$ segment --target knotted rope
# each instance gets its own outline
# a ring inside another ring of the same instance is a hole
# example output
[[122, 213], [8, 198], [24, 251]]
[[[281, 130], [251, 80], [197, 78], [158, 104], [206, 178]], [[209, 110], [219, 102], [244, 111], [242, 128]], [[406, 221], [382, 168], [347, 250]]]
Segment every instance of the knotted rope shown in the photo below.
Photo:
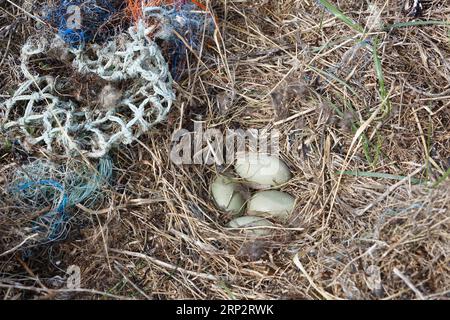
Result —
[[126, 80], [132, 81], [130, 89], [125, 92], [121, 101], [105, 110], [90, 110], [78, 106], [73, 101], [60, 99], [54, 90], [54, 78], [33, 76], [27, 66], [31, 57], [45, 53], [52, 45], [44, 39], [30, 38], [22, 48], [22, 71], [27, 79], [17, 90], [11, 98], [0, 104], [1, 126], [4, 130], [11, 131], [17, 129], [20, 136], [32, 145], [45, 144], [49, 152], [56, 152], [62, 149], [66, 155], [71, 156], [81, 153], [88, 157], [95, 158], [103, 157], [111, 148], [120, 144], [128, 145], [150, 130], [155, 125], [165, 120], [175, 98], [172, 86], [173, 81], [167, 64], [158, 46], [145, 35], [149, 32], [141, 21], [137, 28], [131, 27], [127, 33], [118, 36], [102, 46], [93, 45], [95, 60], [84, 51], [76, 48], [66, 48], [76, 55], [73, 64], [81, 73], [94, 74], [111, 82]]

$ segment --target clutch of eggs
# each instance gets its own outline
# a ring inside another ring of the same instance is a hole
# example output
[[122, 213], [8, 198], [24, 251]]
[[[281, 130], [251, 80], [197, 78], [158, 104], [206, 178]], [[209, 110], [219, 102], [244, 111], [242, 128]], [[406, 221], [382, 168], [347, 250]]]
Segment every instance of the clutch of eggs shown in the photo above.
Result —
[[[255, 236], [265, 236], [270, 234], [270, 229], [260, 227], [274, 226], [267, 218], [281, 222], [286, 221], [292, 213], [295, 207], [295, 198], [287, 193], [275, 190], [269, 190], [256, 192], [247, 202], [241, 191], [242, 187], [238, 181], [228, 176], [222, 175], [217, 175], [211, 185], [210, 191], [216, 205], [219, 209], [232, 214], [235, 218], [230, 222], [229, 227], [236, 228], [245, 229], [247, 234]], [[255, 153], [248, 154], [238, 154], [235, 164], [235, 170], [243, 184], [257, 190], [278, 187], [288, 182], [293, 177], [288, 167], [282, 160], [277, 157], [270, 155]], [[246, 216], [238, 217], [244, 210], [247, 205]]]

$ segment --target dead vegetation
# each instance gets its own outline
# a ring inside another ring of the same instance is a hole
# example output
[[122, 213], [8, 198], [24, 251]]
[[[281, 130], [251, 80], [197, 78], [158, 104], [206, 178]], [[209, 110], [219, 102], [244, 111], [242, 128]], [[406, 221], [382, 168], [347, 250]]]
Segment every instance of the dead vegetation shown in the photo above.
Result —
[[[72, 214], [83, 218], [84, 226], [73, 226], [68, 239], [51, 247], [42, 248], [32, 257], [25, 259], [18, 250], [24, 238], [21, 225], [11, 218], [26, 209], [16, 205], [7, 192], [7, 173], [20, 167], [29, 157], [45, 155], [37, 148], [31, 155], [17, 145], [7, 143], [8, 137], [0, 134], [0, 253], [0, 291], [4, 299], [48, 298], [227, 299], [448, 299], [450, 292], [450, 185], [447, 178], [450, 172], [450, 5], [444, 0], [429, 1], [420, 17], [415, 19], [404, 14], [403, 1], [330, 1], [355, 23], [353, 27], [314, 0], [249, 1], [221, 0], [208, 2], [219, 24], [214, 39], [206, 41], [202, 52], [191, 56], [190, 67], [177, 85], [177, 103], [165, 124], [128, 148], [113, 150], [114, 181], [95, 210], [79, 205]], [[172, 132], [178, 128], [192, 129], [194, 121], [201, 121], [207, 128], [278, 129], [282, 134], [281, 154], [294, 173], [294, 179], [282, 188], [297, 198], [296, 212], [286, 225], [277, 225], [273, 236], [255, 240], [224, 228], [230, 217], [215, 209], [208, 192], [210, 181], [223, 167], [190, 165], [176, 166], [169, 159]], [[35, 23], [25, 1], [7, 1], [0, 9], [0, 96], [8, 97], [20, 81], [20, 49], [26, 38], [34, 33]], [[71, 265], [80, 266], [82, 291], [65, 289], [66, 268]], [[442, 23], [420, 25], [416, 21], [438, 21]]]

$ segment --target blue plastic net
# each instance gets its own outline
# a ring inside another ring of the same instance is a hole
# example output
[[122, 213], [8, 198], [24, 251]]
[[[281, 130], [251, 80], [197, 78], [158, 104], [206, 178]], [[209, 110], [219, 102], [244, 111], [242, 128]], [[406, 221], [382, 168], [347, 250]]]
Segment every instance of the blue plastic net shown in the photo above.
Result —
[[85, 43], [93, 40], [94, 38], [99, 39], [105, 39], [105, 34], [99, 30], [110, 18], [116, 11], [113, 1], [107, 0], [61, 0], [57, 6], [47, 8], [47, 19], [58, 27], [58, 33], [65, 42], [75, 47], [84, 46]]
[[171, 71], [173, 78], [177, 80], [181, 75], [181, 70], [183, 70], [187, 54], [189, 50], [200, 51], [202, 44], [205, 38], [213, 33], [215, 26], [213, 18], [209, 13], [202, 10], [195, 4], [189, 1], [184, 1], [180, 0], [171, 5], [164, 5], [144, 8], [144, 16], [152, 20], [154, 24], [158, 26], [157, 30], [154, 35], [155, 38], [163, 40], [163, 47], [167, 47], [167, 54], [171, 67]]
[[[40, 212], [39, 216], [31, 220], [31, 232], [37, 235], [35, 242], [39, 244], [49, 244], [66, 238], [73, 218], [70, 213], [70, 208], [81, 203], [89, 207], [99, 200], [102, 195], [102, 188], [109, 183], [112, 173], [112, 161], [108, 158], [102, 158], [96, 169], [80, 162], [73, 162], [69, 165], [57, 166], [50, 162], [42, 160], [34, 161], [17, 172], [9, 188], [10, 192], [15, 198], [19, 206], [30, 212]], [[46, 210], [49, 206], [52, 209]]]
[[32, 224], [32, 232], [41, 234], [41, 242], [46, 243], [56, 241], [64, 236], [65, 232], [65, 225], [68, 221], [66, 212], [65, 211], [68, 201], [68, 197], [65, 193], [64, 186], [53, 180], [40, 180], [38, 181], [30, 181], [22, 183], [17, 186], [16, 192], [21, 193], [21, 196], [31, 195], [29, 193], [44, 187], [54, 189], [55, 193], [59, 193], [60, 196], [55, 208], [35, 219]]

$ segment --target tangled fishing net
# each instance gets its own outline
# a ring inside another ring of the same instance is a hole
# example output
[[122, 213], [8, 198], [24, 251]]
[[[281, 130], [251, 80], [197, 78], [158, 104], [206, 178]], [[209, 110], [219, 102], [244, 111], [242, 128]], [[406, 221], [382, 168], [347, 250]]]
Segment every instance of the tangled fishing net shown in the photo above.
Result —
[[149, 1], [142, 9], [142, 15], [143, 19], [152, 25], [152, 36], [156, 39], [162, 40], [170, 60], [172, 75], [177, 79], [181, 76], [181, 71], [184, 67], [188, 49], [199, 53], [204, 37], [211, 35], [215, 27], [213, 16], [208, 12], [206, 7], [196, 1], [178, 0], [173, 1], [169, 4], [161, 4], [161, 1]]
[[31, 38], [22, 48], [22, 70], [27, 79], [17, 90], [12, 97], [0, 105], [1, 124], [3, 129], [8, 131], [15, 130], [31, 145], [45, 144], [49, 152], [56, 152], [62, 149], [66, 155], [73, 156], [81, 153], [88, 157], [95, 158], [103, 157], [112, 147], [121, 144], [129, 144], [151, 129], [155, 125], [165, 120], [175, 98], [172, 86], [172, 79], [166, 62], [158, 46], [145, 36], [146, 30], [141, 23], [138, 28], [131, 27], [128, 33], [119, 36], [102, 46], [93, 46], [95, 58], [91, 58], [84, 50], [70, 49], [75, 56], [73, 64], [81, 73], [91, 73], [111, 82], [127, 80], [131, 81], [130, 89], [124, 93], [121, 101], [104, 109], [91, 110], [80, 106], [70, 100], [60, 98], [55, 90], [55, 79], [33, 75], [28, 67], [28, 61], [34, 56], [45, 53], [51, 46], [48, 40]]
[[[24, 235], [33, 240], [29, 245], [44, 244], [52, 243], [65, 238], [75, 217], [70, 214], [72, 208], [76, 205], [82, 203], [88, 207], [101, 200], [102, 196], [102, 190], [110, 181], [112, 173], [112, 161], [108, 158], [99, 159], [97, 168], [92, 167], [81, 161], [72, 160], [63, 165], [58, 165], [46, 160], [36, 160], [14, 171], [8, 189], [8, 193], [14, 200], [21, 213], [16, 217], [12, 217], [19, 225], [24, 224]], [[21, 212], [26, 212], [25, 217]]]
[[[190, 46], [195, 48], [199, 42], [199, 35], [210, 29], [214, 22], [197, 4], [185, 1], [176, 1], [170, 4], [156, 5], [155, 1], [144, 2], [139, 1], [130, 6], [138, 19], [128, 30], [103, 43], [93, 43], [88, 50], [83, 46], [72, 46], [93, 39], [95, 30], [116, 10], [107, 0], [74, 1], [62, 0], [54, 15], [58, 22], [59, 34], [63, 41], [68, 44], [64, 49], [74, 55], [73, 66], [79, 73], [87, 75], [95, 75], [111, 83], [130, 81], [119, 102], [105, 108], [93, 110], [68, 99], [62, 99], [55, 90], [56, 79], [33, 74], [29, 67], [29, 61], [38, 56], [44, 55], [60, 42], [56, 39], [48, 40], [44, 37], [31, 37], [22, 48], [22, 72], [27, 79], [16, 91], [11, 98], [0, 104], [1, 129], [14, 133], [15, 137], [32, 145], [45, 145], [49, 152], [74, 156], [81, 154], [91, 158], [100, 158], [107, 154], [112, 147], [122, 144], [128, 145], [155, 126], [165, 120], [175, 99], [172, 76], [161, 48], [156, 44], [155, 39], [161, 39], [169, 43], [172, 73], [176, 73], [178, 62], [183, 55], [181, 48], [187, 40]], [[67, 25], [68, 21], [63, 12], [76, 5], [80, 6], [82, 12], [91, 19], [77, 29], [70, 29]], [[136, 15], [136, 4], [140, 11]]]
[[[20, 231], [26, 239], [32, 239], [32, 244], [50, 244], [66, 237], [73, 221], [72, 208], [78, 204], [91, 205], [102, 195], [101, 189], [109, 182], [113, 165], [106, 156], [113, 147], [131, 144], [167, 118], [175, 98], [173, 87], [173, 75], [180, 75], [180, 63], [185, 61], [187, 49], [194, 50], [200, 48], [201, 36], [213, 29], [213, 20], [203, 6], [194, 1], [179, 0], [168, 3], [160, 1], [127, 1], [128, 14], [132, 17], [132, 25], [124, 31], [114, 35], [102, 33], [101, 29], [117, 11], [121, 7], [109, 0], [63, 0], [54, 2], [47, 9], [47, 18], [59, 31], [55, 38], [42, 34], [31, 36], [21, 48], [21, 70], [25, 80], [8, 99], [0, 102], [0, 129], [8, 138], [24, 145], [45, 147], [48, 153], [66, 157], [69, 161], [63, 166], [44, 160], [37, 160], [24, 166], [11, 177], [8, 189], [9, 194], [23, 211], [31, 214], [13, 217], [28, 227]], [[60, 94], [59, 85], [62, 81], [70, 82], [70, 76], [55, 74], [41, 74], [35, 66], [36, 61], [46, 60], [55, 49], [62, 56], [70, 57], [72, 75], [96, 79], [116, 88], [123, 88], [117, 98], [100, 107], [74, 99], [72, 95]], [[98, 160], [98, 167], [95, 171], [84, 162], [75, 160], [80, 156]], [[84, 19], [82, 24], [74, 25], [71, 17], [76, 11]]]

